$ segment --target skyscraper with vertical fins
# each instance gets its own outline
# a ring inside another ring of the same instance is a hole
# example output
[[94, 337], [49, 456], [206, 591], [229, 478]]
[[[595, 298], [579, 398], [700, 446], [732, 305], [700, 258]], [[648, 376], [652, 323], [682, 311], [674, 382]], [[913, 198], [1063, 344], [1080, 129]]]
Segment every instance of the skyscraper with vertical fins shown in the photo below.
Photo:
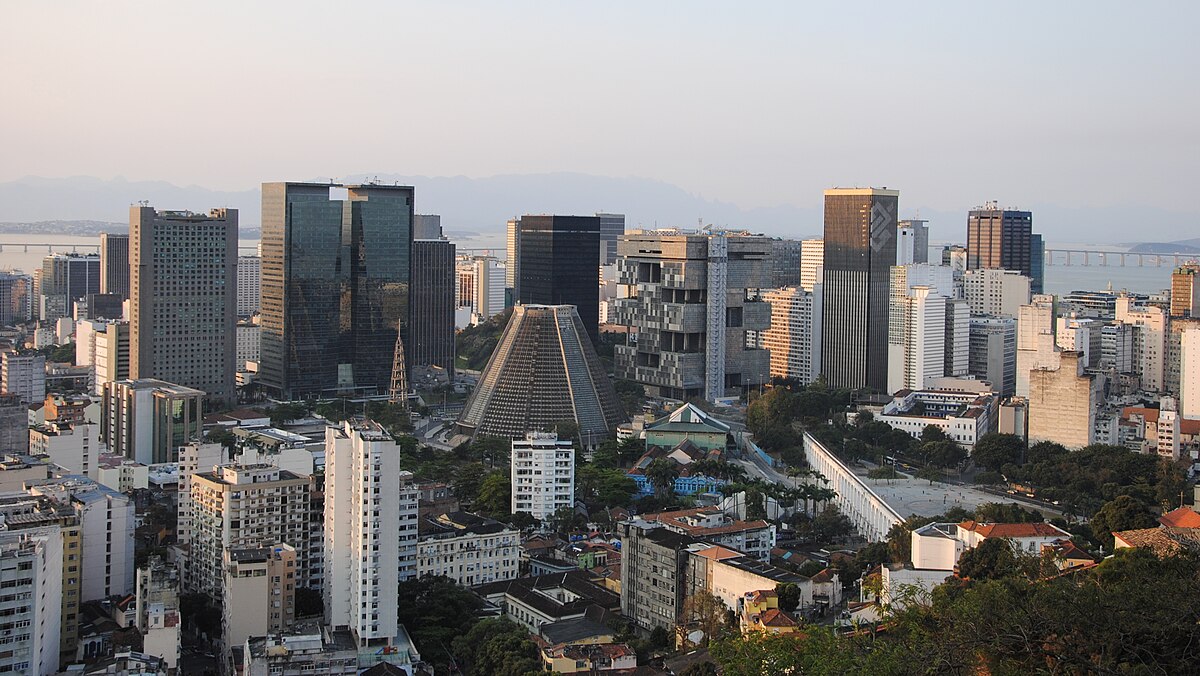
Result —
[[577, 422], [581, 441], [587, 446], [600, 442], [614, 430], [617, 424], [626, 420], [613, 387], [593, 347], [574, 305], [517, 305], [514, 312], [457, 423], [459, 432], [522, 439], [527, 431], [549, 431], [555, 424], [566, 421]]

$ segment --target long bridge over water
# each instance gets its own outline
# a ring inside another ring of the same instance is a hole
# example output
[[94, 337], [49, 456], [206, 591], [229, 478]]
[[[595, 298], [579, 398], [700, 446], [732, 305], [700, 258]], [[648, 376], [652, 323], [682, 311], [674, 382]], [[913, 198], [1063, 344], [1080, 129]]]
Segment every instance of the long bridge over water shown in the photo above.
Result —
[[[43, 250], [49, 254], [56, 253], [67, 253], [98, 254], [100, 250], [100, 244], [83, 244], [38, 242], [34, 243], [16, 242], [0, 242], [0, 253], [7, 252], [39, 252]], [[252, 252], [257, 252], [257, 245], [238, 245], [239, 253]]]
[[1165, 264], [1175, 268], [1184, 263], [1200, 259], [1200, 254], [1179, 252], [1173, 253], [1149, 253], [1109, 250], [1057, 249], [1046, 248], [1044, 262], [1046, 266], [1071, 266], [1075, 265], [1086, 266], [1111, 266], [1161, 267]]

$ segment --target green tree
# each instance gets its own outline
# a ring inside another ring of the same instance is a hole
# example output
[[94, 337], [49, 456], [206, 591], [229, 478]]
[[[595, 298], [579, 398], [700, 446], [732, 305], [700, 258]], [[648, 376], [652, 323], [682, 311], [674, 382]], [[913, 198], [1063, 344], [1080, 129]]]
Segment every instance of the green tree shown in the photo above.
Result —
[[1017, 575], [1020, 571], [1020, 563], [1009, 540], [1002, 538], [988, 538], [975, 547], [967, 550], [961, 556], [958, 563], [960, 577], [975, 580], [986, 580]]
[[487, 474], [480, 485], [478, 497], [473, 504], [473, 508], [477, 511], [493, 518], [502, 518], [508, 515], [511, 504], [511, 483], [509, 477], [503, 472], [497, 471]]
[[427, 576], [398, 583], [398, 619], [408, 630], [420, 654], [437, 668], [438, 673], [449, 673], [449, 658], [447, 651], [456, 639], [465, 635], [478, 621], [477, 615], [483, 604], [480, 598], [470, 591], [444, 576]]
[[923, 429], [921, 433], [921, 441], [926, 444], [934, 442], [948, 441], [948, 437], [943, 429], [939, 426], [932, 424], [928, 424]]
[[523, 676], [529, 672], [541, 671], [541, 664], [537, 647], [530, 639], [528, 631], [514, 622], [505, 618], [490, 618], [478, 622], [464, 635], [453, 640], [453, 650], [464, 672], [479, 676]]
[[1031, 509], [1026, 509], [1015, 503], [985, 503], [978, 506], [973, 514], [976, 521], [995, 523], [1035, 523], [1042, 522], [1046, 519], [1041, 513]]
[[538, 525], [539, 521], [528, 512], [524, 511], [517, 511], [509, 517], [508, 522], [514, 527], [520, 530], [525, 531]]
[[274, 406], [269, 413], [272, 425], [279, 426], [292, 421], [303, 417], [308, 414], [308, 409], [302, 403], [284, 403]]
[[477, 462], [472, 462], [458, 468], [451, 481], [451, 486], [455, 495], [460, 501], [469, 505], [473, 505], [479, 497], [483, 482], [489, 473], [483, 465]]
[[1006, 464], [1018, 463], [1024, 451], [1024, 442], [1019, 436], [999, 433], [990, 433], [981, 437], [976, 443], [970, 456], [976, 465], [994, 471], [999, 471]]
[[788, 582], [777, 584], [775, 590], [778, 597], [780, 609], [786, 612], [794, 612], [799, 605], [801, 600], [801, 590], [796, 584]]
[[928, 462], [935, 467], [942, 468], [952, 468], [967, 458], [967, 453], [960, 445], [952, 440], [947, 439], [938, 441], [927, 442], [922, 445], [922, 452]]
[[915, 476], [918, 478], [927, 480], [931, 486], [934, 481], [943, 481], [945, 477], [941, 471], [932, 467], [925, 467], [918, 471]]
[[680, 465], [671, 458], [656, 458], [645, 468], [645, 476], [655, 490], [655, 495], [673, 495], [675, 481], [680, 473]]
[[1144, 503], [1128, 495], [1122, 495], [1104, 504], [1092, 518], [1090, 524], [1095, 537], [1104, 545], [1107, 550], [1112, 551], [1114, 544], [1113, 532], [1153, 527], [1157, 525], [1156, 518]]

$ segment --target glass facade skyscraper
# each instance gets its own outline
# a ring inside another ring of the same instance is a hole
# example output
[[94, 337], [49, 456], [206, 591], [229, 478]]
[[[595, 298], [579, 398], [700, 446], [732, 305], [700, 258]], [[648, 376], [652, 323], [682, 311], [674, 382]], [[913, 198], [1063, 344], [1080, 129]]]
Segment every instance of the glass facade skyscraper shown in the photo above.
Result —
[[896, 260], [897, 220], [899, 192], [892, 189], [856, 189], [825, 190], [822, 325], [822, 372], [830, 387], [852, 389], [870, 388], [882, 392], [887, 389], [890, 270]]
[[993, 202], [969, 212], [967, 228], [967, 269], [1002, 269], [1019, 271], [1023, 275], [1031, 278], [1031, 293], [1042, 293], [1044, 274], [1043, 267], [1044, 247], [1041, 236], [1032, 232], [1032, 212], [1000, 208]]
[[[412, 186], [263, 183], [262, 191], [262, 335], [260, 381], [271, 393], [287, 398], [337, 394], [372, 394], [386, 391], [390, 383], [392, 356], [398, 330], [407, 332], [414, 195]], [[331, 199], [330, 188], [345, 187], [347, 199]]]
[[593, 342], [598, 341], [599, 300], [600, 218], [595, 216], [524, 215], [518, 222], [517, 253], [518, 262], [516, 294], [517, 301], [524, 304], [560, 305], [567, 304], [576, 306], [581, 320]]

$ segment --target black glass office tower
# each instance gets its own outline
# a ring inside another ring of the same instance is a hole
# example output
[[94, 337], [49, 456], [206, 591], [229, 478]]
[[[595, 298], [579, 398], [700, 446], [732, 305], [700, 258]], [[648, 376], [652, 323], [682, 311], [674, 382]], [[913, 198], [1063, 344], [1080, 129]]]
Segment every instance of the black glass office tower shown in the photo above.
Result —
[[453, 376], [455, 351], [454, 336], [455, 286], [456, 274], [454, 243], [444, 239], [418, 239], [413, 241], [412, 256], [412, 277], [409, 339], [405, 341], [410, 366], [438, 366]]
[[[265, 183], [262, 187], [262, 325], [260, 381], [270, 393], [288, 399], [324, 395], [378, 394], [388, 390], [397, 329], [407, 332], [414, 193], [410, 186]], [[330, 188], [345, 188], [346, 199], [331, 199]]]
[[574, 305], [593, 343], [598, 340], [599, 293], [600, 218], [593, 216], [525, 215], [519, 220], [518, 261], [516, 297], [518, 302], [525, 304], [558, 305]]
[[870, 189], [834, 189], [825, 191], [822, 338], [822, 374], [831, 388], [863, 389], [869, 388], [882, 392], [887, 389], [887, 346], [889, 315], [889, 273], [896, 260], [898, 190]]
[[999, 208], [994, 202], [969, 212], [967, 228], [967, 269], [1001, 269], [1018, 271], [1031, 279], [1031, 292], [1041, 293], [1043, 285], [1043, 264], [1044, 248], [1041, 236], [1032, 232], [1032, 212]]

